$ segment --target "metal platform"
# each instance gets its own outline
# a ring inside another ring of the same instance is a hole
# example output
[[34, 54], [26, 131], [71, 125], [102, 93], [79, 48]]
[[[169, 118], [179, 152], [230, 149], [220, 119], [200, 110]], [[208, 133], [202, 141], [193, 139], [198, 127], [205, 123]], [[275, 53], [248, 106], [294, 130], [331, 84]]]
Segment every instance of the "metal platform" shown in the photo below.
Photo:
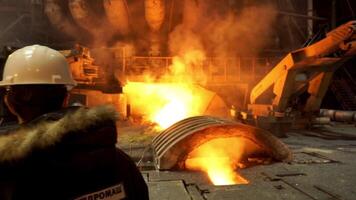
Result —
[[[177, 171], [158, 171], [154, 170], [154, 159], [149, 143], [142, 145], [138, 143], [128, 143], [124, 139], [118, 144], [137, 161], [148, 184], [150, 192], [150, 197], [152, 200], [159, 199], [181, 200], [188, 199], [198, 200], [205, 199], [209, 200], [216, 199], [223, 200], [244, 199], [248, 200], [257, 199], [275, 200], [282, 199], [294, 199], [307, 200], [326, 199], [349, 200], [356, 199], [356, 140], [352, 140], [352, 136], [356, 137], [356, 129], [355, 125], [336, 124], [312, 130], [304, 130], [292, 131], [288, 133], [289, 138], [281, 139], [293, 150], [294, 158], [290, 164], [284, 163], [276, 163], [268, 165], [260, 165], [244, 169], [239, 172], [251, 182], [247, 185], [219, 186], [215, 186], [211, 184], [205, 174], [199, 172]], [[333, 138], [322, 139], [323, 135], [329, 136], [333, 132]], [[126, 137], [122, 134], [118, 139]]]

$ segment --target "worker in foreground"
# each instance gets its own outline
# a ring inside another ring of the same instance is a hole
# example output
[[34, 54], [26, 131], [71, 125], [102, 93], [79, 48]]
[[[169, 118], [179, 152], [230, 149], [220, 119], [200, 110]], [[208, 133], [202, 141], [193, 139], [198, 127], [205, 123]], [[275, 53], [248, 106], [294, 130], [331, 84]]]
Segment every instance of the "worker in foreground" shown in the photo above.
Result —
[[58, 52], [45, 46], [34, 45], [25, 47], [12, 53], [7, 60], [4, 68], [3, 79], [0, 83], [0, 87], [6, 87], [5, 103], [11, 112], [16, 115], [20, 124], [20, 128], [0, 136], [0, 200], [17, 199], [42, 199], [51, 200], [58, 199], [63, 200], [70, 199], [91, 200], [148, 199], [148, 192], [146, 184], [135, 164], [125, 153], [115, 147], [117, 136], [115, 122], [117, 114], [113, 107], [105, 106], [92, 108], [76, 107], [70, 107], [64, 108], [68, 92], [76, 84], [72, 77], [68, 64], [64, 56]]

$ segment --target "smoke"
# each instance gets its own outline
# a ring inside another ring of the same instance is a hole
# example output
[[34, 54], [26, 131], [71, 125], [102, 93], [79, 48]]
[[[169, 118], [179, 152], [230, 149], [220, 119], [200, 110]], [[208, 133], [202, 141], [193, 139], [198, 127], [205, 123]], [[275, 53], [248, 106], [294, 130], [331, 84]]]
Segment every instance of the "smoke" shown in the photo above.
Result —
[[[249, 56], [257, 56], [262, 48], [269, 43], [269, 37], [272, 31], [273, 23], [276, 17], [276, 13], [273, 5], [254, 5], [246, 6], [238, 11], [231, 8], [222, 3], [221, 6], [212, 0], [185, 0], [182, 5], [182, 18], [181, 23], [175, 26], [172, 32], [169, 33], [168, 40], [168, 48], [170, 55], [172, 55], [172, 63], [168, 71], [162, 76], [157, 77], [151, 74], [147, 74], [147, 80], [159, 82], [198, 83], [205, 86], [209, 76], [204, 68], [204, 61], [209, 57], [222, 57], [222, 58], [248, 55]], [[247, 74], [243, 76], [249, 76], [252, 74]]]
[[182, 55], [185, 51], [197, 50], [201, 51], [210, 56], [226, 57], [228, 56], [247, 55], [254, 56], [258, 54], [263, 47], [269, 43], [269, 37], [273, 29], [273, 24], [276, 18], [275, 8], [271, 5], [253, 5], [244, 7], [240, 11], [234, 10], [228, 7], [215, 7], [218, 5], [210, 0], [200, 0], [196, 1], [186, 0], [184, 4], [182, 24], [176, 26], [169, 36], [169, 50], [172, 55]]
[[169, 40], [168, 42], [170, 53], [175, 56], [183, 56], [188, 51], [200, 51], [205, 53], [201, 35], [197, 33], [196, 29], [199, 24], [199, 21], [202, 17], [202, 10], [199, 4], [195, 1], [184, 1], [183, 14], [183, 18], [182, 23], [176, 26], [169, 36]]
[[202, 34], [206, 45], [209, 51], [216, 56], [226, 56], [247, 55], [256, 56], [264, 46], [268, 44], [273, 25], [276, 18], [275, 8], [270, 5], [261, 5], [259, 6], [252, 6], [244, 8], [240, 13], [235, 13], [231, 11], [223, 15], [215, 15], [207, 24], [203, 30]]
[[[226, 58], [247, 57], [258, 57], [262, 49], [272, 42], [271, 36], [277, 15], [275, 7], [271, 4], [244, 5], [229, 7], [227, 1], [203, 0], [185, 0], [183, 3], [183, 13], [182, 22], [178, 25], [170, 32], [168, 40], [168, 46], [169, 52], [173, 57], [173, 61], [172, 68], [174, 69], [180, 66], [180, 71], [173, 71], [174, 77], [184, 77], [185, 80], [205, 86], [207, 86], [207, 80], [212, 80], [210, 73], [221, 73], [224, 65], [217, 66], [220, 59], [210, 60], [209, 57], [214, 57], [223, 58], [222, 61]], [[231, 95], [232, 92], [237, 94], [235, 87], [223, 89], [221, 87], [218, 91], [219, 95], [231, 100], [227, 103], [235, 104], [236, 107], [242, 107], [238, 102], [243, 102], [244, 95]], [[245, 71], [240, 69], [234, 68], [236, 74], [238, 73], [240, 77], [244, 77], [247, 83], [254, 81], [254, 77], [250, 70]], [[239, 90], [242, 94], [245, 90]]]
[[[276, 16], [275, 8], [271, 4], [263, 3], [252, 5], [232, 4], [231, 1], [223, 0], [218, 2], [215, 0], [187, 0], [180, 2], [176, 2], [176, 6], [172, 11], [168, 6], [162, 5], [157, 8], [165, 7], [165, 11], [157, 9], [157, 13], [151, 9], [147, 10], [153, 13], [146, 13], [145, 6], [145, 1], [138, 0], [132, 1], [118, 1], [114, 4], [109, 1], [95, 0], [88, 2], [81, 0], [76, 0], [64, 1], [50, 0], [47, 2], [55, 2], [62, 7], [63, 11], [70, 10], [67, 17], [75, 20], [77, 26], [82, 28], [87, 31], [78, 34], [77, 36], [92, 35], [92, 40], [87, 45], [94, 47], [112, 46], [119, 41], [124, 42], [135, 43], [136, 48], [141, 55], [147, 53], [150, 48], [150, 43], [159, 43], [164, 46], [167, 28], [170, 19], [169, 15], [172, 15], [174, 19], [181, 18], [181, 22], [177, 24], [174, 20], [175, 27], [168, 35], [168, 42], [167, 48], [170, 55], [175, 56], [182, 56], [188, 51], [200, 51], [203, 55], [223, 57], [229, 56], [246, 55], [253, 56], [258, 54], [262, 48], [270, 42], [270, 36]], [[165, 17], [162, 27], [153, 34], [149, 27], [156, 23], [145, 20], [145, 13], [152, 15], [151, 20]], [[146, 3], [146, 6], [151, 4]]]

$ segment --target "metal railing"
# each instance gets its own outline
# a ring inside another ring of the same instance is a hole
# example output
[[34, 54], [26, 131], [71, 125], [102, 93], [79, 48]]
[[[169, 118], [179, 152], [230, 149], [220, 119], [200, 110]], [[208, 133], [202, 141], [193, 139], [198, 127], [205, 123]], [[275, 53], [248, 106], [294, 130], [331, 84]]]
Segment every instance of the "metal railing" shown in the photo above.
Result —
[[[192, 68], [197, 68], [206, 74], [208, 81], [213, 82], [243, 82], [254, 83], [258, 81], [267, 74], [280, 59], [276, 57], [270, 58], [241, 57], [231, 58], [223, 58], [209, 57], [202, 61], [193, 65]], [[159, 75], [169, 73], [173, 62], [173, 57], [154, 57], [135, 56], [123, 58], [121, 71], [126, 77], [135, 76], [140, 76], [147, 73]], [[191, 74], [194, 78], [194, 73]]]

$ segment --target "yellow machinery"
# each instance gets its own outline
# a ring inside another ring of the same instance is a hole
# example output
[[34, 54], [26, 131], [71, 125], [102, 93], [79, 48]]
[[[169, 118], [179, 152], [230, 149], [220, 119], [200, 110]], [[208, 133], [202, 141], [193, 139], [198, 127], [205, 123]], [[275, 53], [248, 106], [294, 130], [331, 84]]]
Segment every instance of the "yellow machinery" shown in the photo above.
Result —
[[66, 57], [71, 69], [74, 78], [79, 85], [95, 85], [99, 79], [100, 75], [99, 66], [96, 66], [93, 64], [94, 60], [90, 55], [89, 49], [85, 47], [78, 45], [76, 45], [73, 49], [69, 50], [64, 50], [60, 52]]
[[85, 47], [79, 45], [75, 45], [74, 49], [60, 51], [66, 58], [69, 64], [74, 78], [78, 85], [70, 92], [69, 104], [77, 104], [79, 103], [88, 106], [94, 106], [104, 104], [111, 104], [115, 106], [120, 114], [120, 117], [126, 117], [126, 109], [125, 98], [122, 92], [122, 87], [120, 82], [115, 77], [113, 72], [105, 68], [95, 65], [95, 60], [91, 57], [89, 49]]
[[[248, 114], [251, 114], [257, 125], [269, 129], [276, 133], [283, 132], [283, 126], [291, 127], [291, 123], [305, 125], [311, 122], [311, 118], [315, 112], [318, 112], [322, 101], [329, 86], [334, 72], [339, 67], [352, 56], [356, 55], [356, 21], [352, 21], [343, 25], [328, 33], [326, 37], [313, 45], [294, 51], [284, 57], [252, 90], [250, 96], [250, 104], [248, 104]], [[89, 90], [103, 91], [105, 93], [117, 94], [122, 92], [121, 84], [114, 78], [113, 73], [104, 72], [94, 65], [88, 49], [78, 45], [74, 49], [62, 52], [67, 58], [71, 66], [75, 80], [80, 84], [74, 92], [76, 94], [90, 94]], [[96, 93], [90, 96], [96, 97], [94, 102], [100, 102], [108, 98], [96, 98], [102, 95]], [[111, 99], [118, 99], [111, 96], [107, 95]]]
[[[283, 130], [283, 124], [288, 126], [297, 119], [306, 119], [302, 124], [310, 122], [310, 114], [319, 110], [323, 98], [330, 84], [334, 71], [352, 56], [356, 55], [356, 21], [351, 21], [329, 32], [325, 38], [310, 46], [291, 52], [280, 61], [252, 90], [250, 96], [250, 103], [247, 108], [259, 125], [264, 126], [278, 132]], [[304, 99], [300, 98], [304, 94]]]
[[79, 45], [75, 45], [74, 49], [60, 51], [66, 58], [69, 64], [74, 78], [78, 85], [75, 89], [85, 89], [96, 90], [101, 91], [105, 93], [112, 93], [114, 94], [118, 93], [122, 93], [121, 83], [117, 80], [112, 71], [99, 66], [95, 65], [94, 60], [91, 56], [88, 48]]

